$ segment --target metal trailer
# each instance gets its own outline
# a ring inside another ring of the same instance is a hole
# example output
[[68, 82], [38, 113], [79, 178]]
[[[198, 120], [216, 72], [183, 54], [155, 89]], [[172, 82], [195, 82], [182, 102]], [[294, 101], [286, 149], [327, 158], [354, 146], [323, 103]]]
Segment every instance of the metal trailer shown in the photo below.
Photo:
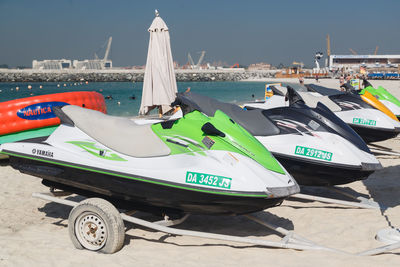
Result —
[[33, 197], [73, 207], [70, 213], [68, 221], [68, 226], [70, 237], [75, 247], [81, 249], [85, 249], [107, 253], [114, 253], [122, 248], [125, 234], [125, 229], [123, 221], [125, 221], [158, 231], [174, 235], [189, 236], [235, 242], [274, 248], [285, 248], [299, 250], [321, 250], [341, 253], [345, 252], [319, 245], [290, 231], [263, 221], [251, 215], [244, 215], [249, 219], [262, 225], [270, 229], [283, 236], [280, 242], [270, 241], [258, 238], [251, 238], [220, 234], [171, 228], [185, 221], [190, 216], [188, 214], [177, 220], [171, 220], [167, 217], [160, 221], [151, 222], [132, 216], [135, 211], [121, 213], [109, 202], [100, 198], [92, 198], [86, 199], [80, 202], [72, 201], [58, 196], [65, 196], [64, 192], [51, 192], [49, 193], [32, 193]]
[[[293, 232], [278, 226], [263, 221], [258, 218], [251, 215], [242, 215], [249, 219], [274, 231], [284, 237], [279, 241], [271, 241], [259, 238], [251, 238], [197, 231], [179, 229], [170, 227], [180, 224], [184, 221], [191, 215], [187, 214], [181, 218], [175, 220], [171, 220], [165, 216], [163, 220], [152, 222], [134, 217], [134, 211], [120, 213], [110, 202], [100, 198], [91, 198], [78, 202], [59, 197], [67, 195], [65, 192], [56, 192], [52, 191], [49, 193], [32, 193], [33, 197], [73, 207], [70, 213], [68, 221], [68, 227], [71, 240], [75, 247], [81, 249], [86, 249], [110, 254], [116, 252], [121, 249], [124, 243], [125, 229], [123, 221], [125, 221], [151, 229], [162, 232], [174, 235], [189, 236], [226, 241], [242, 243], [267, 247], [272, 248], [280, 248], [300, 250], [319, 250], [351, 255], [351, 253], [328, 247], [319, 245]], [[393, 236], [393, 231], [389, 231], [391, 235], [382, 237], [387, 239], [389, 237], [391, 244], [357, 253], [354, 255], [367, 256], [376, 255], [400, 248], [400, 242], [396, 241], [400, 236]]]

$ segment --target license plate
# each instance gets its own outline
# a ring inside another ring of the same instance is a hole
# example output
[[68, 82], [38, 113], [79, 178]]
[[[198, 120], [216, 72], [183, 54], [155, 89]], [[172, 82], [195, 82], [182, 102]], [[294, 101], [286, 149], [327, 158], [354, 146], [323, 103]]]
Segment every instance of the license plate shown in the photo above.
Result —
[[231, 183], [232, 179], [231, 178], [215, 175], [201, 173], [193, 172], [189, 172], [189, 170], [186, 174], [186, 183], [194, 184], [203, 185], [220, 188], [230, 189], [231, 187]]
[[374, 120], [367, 119], [357, 118], [353, 118], [353, 123], [356, 124], [365, 125], [374, 126], [376, 125], [376, 121]]
[[308, 157], [315, 158], [323, 160], [330, 161], [332, 160], [332, 155], [334, 155], [330, 152], [325, 151], [317, 149], [306, 147], [300, 146], [296, 146], [295, 150], [295, 154], [300, 155], [302, 155]]

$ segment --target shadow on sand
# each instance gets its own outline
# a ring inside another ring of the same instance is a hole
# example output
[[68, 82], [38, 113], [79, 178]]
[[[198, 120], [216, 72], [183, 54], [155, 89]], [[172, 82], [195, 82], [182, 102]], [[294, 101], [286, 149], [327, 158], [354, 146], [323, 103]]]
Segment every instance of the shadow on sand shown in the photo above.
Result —
[[386, 167], [381, 170], [376, 172], [367, 179], [362, 182], [366, 187], [372, 199], [380, 204], [380, 206], [384, 209], [400, 205], [400, 165], [392, 166]]
[[[38, 211], [45, 213], [45, 216], [51, 218], [60, 219], [59, 221], [52, 223], [59, 226], [67, 227], [68, 225], [68, 221], [69, 214], [72, 209], [72, 207], [65, 205], [60, 204], [53, 202], [48, 202], [42, 207], [38, 208]], [[84, 197], [78, 195], [74, 195], [72, 196], [66, 198], [66, 199], [79, 202], [85, 199]]]
[[[337, 187], [313, 186], [301, 186], [301, 193], [307, 195], [321, 197], [336, 200], [347, 201], [357, 203], [361, 201], [357, 198], [361, 198], [370, 199], [370, 195], [361, 193], [351, 188], [342, 185]], [[282, 205], [296, 209], [302, 209], [306, 208], [317, 209], [353, 209], [358, 207], [346, 206], [339, 204], [320, 202], [301, 198], [297, 198], [295, 194], [282, 204]], [[313, 202], [317, 202], [320, 204], [318, 206], [312, 205], [313, 206], [306, 205]], [[304, 204], [305, 205], [294, 204], [295, 202]]]
[[[388, 208], [395, 207], [400, 205], [400, 165], [392, 166], [386, 167], [372, 174], [368, 179], [361, 181], [365, 186], [368, 192], [369, 193], [362, 193], [344, 185], [336, 187], [312, 186], [301, 186], [301, 193], [316, 196], [354, 202], [354, 201], [358, 202], [357, 198], [363, 197], [361, 198], [369, 199], [379, 205], [383, 215]], [[348, 207], [340, 205], [335, 205], [329, 204], [325, 206], [321, 202], [322, 208], [335, 208], [352, 209], [355, 207]], [[313, 200], [309, 200], [294, 198], [289, 200], [306, 204], [313, 202]], [[288, 204], [291, 202], [284, 202], [284, 206], [289, 206], [296, 209], [305, 208], [309, 208], [305, 205], [304, 207], [295, 205]], [[319, 208], [314, 206], [311, 208]]]
[[392, 225], [389, 217], [385, 213], [388, 208], [392, 208], [400, 205], [400, 165], [392, 166], [386, 167], [381, 170], [376, 172], [363, 182], [367, 189], [372, 199], [380, 204], [382, 216], [384, 216], [388, 224], [388, 226], [394, 229], [399, 226]]
[[[174, 227], [181, 229], [197, 231], [217, 234], [230, 235], [242, 237], [248, 237], [252, 236], [261, 237], [265, 237], [276, 234], [275, 232], [243, 216], [218, 216], [196, 215], [191, 215], [186, 221]], [[149, 242], [164, 243], [179, 246], [226, 246], [238, 248], [255, 247], [259, 247], [254, 245], [249, 245], [235, 246], [229, 245], [224, 242], [216, 244], [187, 244], [185, 245], [170, 241], [167, 241], [167, 238], [173, 236], [169, 234], [164, 235], [158, 239], [152, 239], [134, 235], [127, 233], [125, 241], [125, 245], [136, 239], [145, 240]], [[251, 214], [258, 219], [284, 228], [288, 230], [294, 230], [293, 222], [288, 219], [274, 215], [267, 211], [263, 211]], [[159, 220], [161, 218], [148, 214], [142, 213], [138, 213], [136, 217], [146, 220], [153, 221]], [[125, 223], [127, 230], [134, 229], [143, 229], [147, 231], [153, 231], [153, 230], [126, 222]]]
[[9, 159], [7, 158], [5, 159], [0, 159], [0, 166], [8, 166], [9, 164]]

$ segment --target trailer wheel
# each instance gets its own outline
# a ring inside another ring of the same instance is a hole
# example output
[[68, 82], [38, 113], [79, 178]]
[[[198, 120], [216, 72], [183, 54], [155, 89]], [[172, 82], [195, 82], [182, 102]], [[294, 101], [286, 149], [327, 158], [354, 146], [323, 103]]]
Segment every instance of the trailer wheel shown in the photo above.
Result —
[[117, 209], [109, 202], [100, 198], [89, 198], [81, 202], [73, 208], [69, 215], [68, 221], [70, 238], [75, 247], [79, 249], [87, 249], [93, 251], [97, 251], [108, 254], [114, 253], [121, 249], [123, 245], [125, 236], [125, 229], [123, 221]]

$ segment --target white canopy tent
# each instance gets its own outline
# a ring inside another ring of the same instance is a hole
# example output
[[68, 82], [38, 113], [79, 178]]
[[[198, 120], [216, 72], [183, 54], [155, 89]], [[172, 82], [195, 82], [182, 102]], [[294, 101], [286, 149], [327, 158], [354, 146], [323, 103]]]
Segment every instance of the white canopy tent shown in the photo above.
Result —
[[139, 112], [140, 115], [148, 114], [151, 110], [158, 107], [161, 113], [163, 114], [171, 109], [170, 105], [174, 100], [177, 92], [177, 88], [170, 43], [169, 29], [156, 10], [156, 16], [148, 30], [150, 32], [150, 36], [147, 59], [145, 72], [141, 105]]

